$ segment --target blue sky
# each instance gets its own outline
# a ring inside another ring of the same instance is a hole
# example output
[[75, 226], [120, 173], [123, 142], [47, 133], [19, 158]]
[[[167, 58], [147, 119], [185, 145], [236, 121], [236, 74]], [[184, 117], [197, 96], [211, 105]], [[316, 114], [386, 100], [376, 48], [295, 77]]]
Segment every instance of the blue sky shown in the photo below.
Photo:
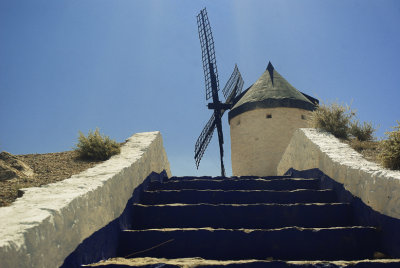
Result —
[[[279, 73], [298, 89], [323, 101], [337, 101], [352, 105], [361, 121], [369, 121], [378, 126], [377, 136], [382, 137], [400, 118], [399, 100], [400, 96], [400, 1], [311, 0], [303, 1], [288, 0], [198, 1], [180, 1], [88, 0], [81, 1], [0, 0], [0, 149], [16, 154], [57, 152], [71, 149], [77, 141], [78, 131], [84, 132], [99, 127], [101, 132], [120, 142], [137, 132], [160, 130], [163, 136], [173, 175], [219, 175], [217, 135], [213, 138], [197, 170], [193, 158], [195, 141], [212, 113], [206, 107], [200, 46], [195, 15], [206, 6], [214, 37], [221, 88], [227, 82], [236, 62], [242, 74], [246, 88], [256, 81], [271, 61]], [[226, 114], [224, 120], [225, 150], [225, 163], [229, 176], [231, 172], [230, 159], [229, 127]]]

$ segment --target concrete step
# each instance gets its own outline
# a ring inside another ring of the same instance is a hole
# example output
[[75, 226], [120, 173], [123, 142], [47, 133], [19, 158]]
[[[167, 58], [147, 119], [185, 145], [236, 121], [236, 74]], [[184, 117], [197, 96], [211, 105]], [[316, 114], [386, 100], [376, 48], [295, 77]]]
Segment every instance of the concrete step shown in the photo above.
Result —
[[377, 268], [381, 267], [386, 268], [396, 268], [400, 267], [400, 259], [365, 260], [343, 261], [293, 261], [271, 260], [256, 260], [252, 259], [248, 260], [227, 260], [223, 261], [219, 260], [211, 260], [200, 258], [184, 258], [172, 259], [158, 258], [144, 257], [142, 258], [132, 258], [128, 259], [122, 258], [115, 258], [100, 262], [96, 264], [88, 265], [84, 265], [83, 267], [119, 268], [136, 267], [154, 267], [171, 268], [210, 267], [228, 267], [271, 268], [322, 268], [320, 267], [329, 268]]
[[376, 229], [372, 227], [353, 226], [353, 227], [319, 228], [305, 228], [291, 227], [276, 229], [253, 230], [249, 229], [234, 230], [230, 229], [197, 228], [175, 229], [163, 228], [165, 229], [131, 230], [122, 232], [118, 256], [127, 258], [132, 257], [178, 258], [199, 257], [207, 259], [226, 260], [260, 259], [301, 260], [352, 260], [373, 258], [374, 251], [377, 250], [378, 245]]
[[307, 189], [311, 189], [318, 190], [320, 186], [319, 179], [286, 178], [281, 179], [222, 179], [218, 180], [212, 179], [199, 179], [177, 180], [171, 180], [164, 182], [159, 182], [155, 181], [150, 183], [147, 190], [178, 190], [187, 189], [208, 190], [206, 189], [215, 190], [217, 189], [222, 190], [275, 190], [280, 191], [284, 190]]
[[268, 176], [264, 177], [256, 176], [241, 176], [239, 177], [235, 176], [229, 177], [225, 177], [217, 176], [219, 177], [205, 176], [186, 176], [178, 177], [174, 176], [168, 179], [169, 180], [180, 180], [178, 181], [185, 180], [201, 179], [214, 180], [222, 180], [226, 179], [230, 180], [235, 179], [243, 179], [241, 180], [248, 179], [278, 179], [293, 178], [290, 176], [285, 175], [281, 176]]
[[229, 190], [225, 191], [221, 190], [170, 190], [148, 191], [143, 192], [140, 199], [140, 204], [166, 204], [177, 203], [194, 204], [199, 203], [222, 204], [244, 204], [267, 203], [285, 204], [296, 203], [328, 203], [337, 201], [334, 190], [309, 190], [299, 189], [301, 190], [283, 191], [259, 190]]
[[352, 224], [351, 206], [346, 203], [310, 203], [308, 204], [221, 204], [217, 205], [213, 204], [179, 204], [147, 205], [135, 204], [133, 210], [133, 228], [138, 229], [161, 228], [187, 228], [191, 227], [198, 228], [202, 227], [225, 228], [275, 228], [288, 226], [319, 227], [348, 226]]

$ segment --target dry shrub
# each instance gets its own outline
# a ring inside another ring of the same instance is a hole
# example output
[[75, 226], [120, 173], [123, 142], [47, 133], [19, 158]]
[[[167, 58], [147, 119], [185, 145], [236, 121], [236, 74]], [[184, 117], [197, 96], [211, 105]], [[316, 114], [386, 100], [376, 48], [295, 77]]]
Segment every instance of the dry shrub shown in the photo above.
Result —
[[107, 136], [101, 135], [98, 128], [93, 132], [89, 131], [87, 138], [82, 132], [79, 131], [79, 135], [78, 142], [75, 149], [79, 154], [80, 157], [84, 159], [97, 160], [105, 160], [109, 159], [113, 155], [120, 153], [120, 145], [116, 141], [112, 140]]
[[363, 122], [363, 124], [359, 123], [358, 119], [353, 121], [354, 122], [350, 122], [349, 133], [350, 134], [360, 141], [370, 141], [374, 140], [374, 135], [373, 135], [376, 129], [373, 127], [371, 122]]
[[342, 139], [348, 139], [350, 135], [360, 141], [374, 141], [374, 135], [373, 135], [376, 130], [370, 122], [364, 122], [361, 124], [356, 118], [355, 112], [347, 105], [345, 106], [334, 102], [330, 104], [323, 104], [317, 107], [317, 108], [312, 114], [310, 118], [310, 126], [318, 129], [324, 131], [328, 132], [332, 134], [336, 137]]
[[352, 148], [358, 152], [361, 152], [367, 150], [377, 150], [379, 142], [375, 141], [361, 141], [357, 139], [351, 139], [349, 142], [349, 144]]
[[357, 139], [351, 139], [347, 142], [351, 147], [352, 148], [361, 154], [364, 158], [368, 160], [376, 163], [380, 163], [379, 159], [378, 158], [379, 150], [379, 146], [380, 142], [376, 141], [361, 141]]
[[334, 135], [335, 137], [343, 139], [347, 139], [349, 134], [349, 125], [354, 114], [351, 110], [349, 106], [342, 106], [335, 102], [334, 102], [329, 105], [323, 104], [319, 105], [316, 110], [312, 112], [310, 119], [310, 126], [317, 129], [328, 132]]
[[386, 140], [382, 140], [379, 147], [380, 147], [380, 152], [379, 156], [378, 156], [380, 160], [382, 165], [387, 168], [392, 169], [399, 170], [400, 168], [400, 123], [398, 120], [397, 122], [398, 126], [393, 127], [394, 130], [390, 132], [386, 132], [385, 134], [388, 138]]

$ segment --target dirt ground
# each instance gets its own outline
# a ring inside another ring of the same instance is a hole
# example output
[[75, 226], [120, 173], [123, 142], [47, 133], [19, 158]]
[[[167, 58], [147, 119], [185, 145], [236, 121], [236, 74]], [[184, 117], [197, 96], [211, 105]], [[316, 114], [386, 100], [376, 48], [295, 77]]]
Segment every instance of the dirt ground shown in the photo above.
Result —
[[77, 152], [73, 151], [65, 151], [67, 152], [40, 154], [34, 154], [18, 155], [16, 156], [30, 167], [31, 167], [35, 174], [32, 178], [27, 178], [13, 179], [4, 181], [0, 181], [0, 207], [10, 205], [18, 196], [18, 190], [22, 188], [35, 187], [63, 180], [68, 178], [102, 162], [100, 161], [79, 160]]

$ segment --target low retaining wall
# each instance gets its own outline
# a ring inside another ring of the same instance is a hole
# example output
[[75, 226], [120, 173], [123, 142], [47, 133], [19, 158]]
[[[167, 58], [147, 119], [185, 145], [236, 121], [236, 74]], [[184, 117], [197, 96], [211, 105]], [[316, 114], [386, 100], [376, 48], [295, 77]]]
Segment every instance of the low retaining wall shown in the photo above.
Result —
[[379, 231], [379, 240], [376, 242], [375, 247], [376, 251], [380, 252], [384, 252], [387, 258], [400, 258], [400, 219], [393, 218], [385, 215], [372, 209], [372, 208], [364, 203], [360, 198], [355, 196], [344, 188], [343, 184], [337, 182], [318, 169], [301, 170], [301, 171], [291, 168], [286, 173], [292, 177], [311, 178], [319, 178], [321, 189], [332, 189], [336, 194], [338, 202], [350, 204], [352, 208], [353, 220], [353, 225], [364, 226], [375, 226]]
[[11, 206], [0, 208], [0, 264], [1, 268], [28, 267], [58, 267], [62, 265], [65, 258], [73, 252], [81, 242], [120, 216], [124, 210], [135, 189], [139, 185], [153, 172], [160, 173], [165, 170], [168, 176], [171, 176], [169, 164], [164, 148], [160, 131], [134, 134], [121, 149], [121, 154], [114, 156], [109, 160], [68, 179], [41, 187], [30, 188], [24, 189], [24, 195], [15, 201]]
[[387, 216], [400, 219], [400, 172], [388, 170], [382, 168], [376, 164], [365, 160], [362, 156], [347, 145], [341, 142], [331, 134], [319, 132], [314, 129], [303, 129], [296, 130], [277, 168], [277, 175], [283, 174], [291, 168], [298, 170], [318, 169], [337, 182], [343, 184], [344, 188], [352, 194], [360, 199], [374, 210]]

